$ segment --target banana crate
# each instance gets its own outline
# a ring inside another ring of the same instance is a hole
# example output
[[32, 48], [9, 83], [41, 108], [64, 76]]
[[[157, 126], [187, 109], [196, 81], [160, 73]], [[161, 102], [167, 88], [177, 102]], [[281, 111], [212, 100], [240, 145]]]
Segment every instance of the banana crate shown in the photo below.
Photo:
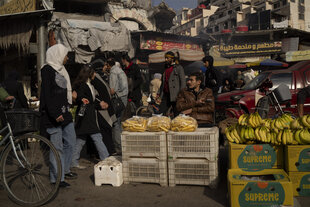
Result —
[[123, 178], [124, 184], [135, 183], [157, 183], [161, 185], [162, 186], [168, 186], [168, 177], [167, 164], [167, 160], [160, 160], [156, 158], [126, 158], [128, 159], [123, 159], [122, 163], [123, 165]]
[[218, 157], [219, 147], [219, 129], [216, 127], [209, 128], [199, 128], [194, 132], [177, 132], [169, 131], [167, 134], [168, 156], [169, 159], [182, 158], [205, 158], [211, 161], [216, 161]]
[[287, 172], [295, 171], [306, 172], [310, 172], [310, 145], [286, 145], [285, 148], [285, 168]]
[[260, 144], [250, 144], [252, 145], [241, 144], [229, 143], [229, 169], [240, 169], [246, 171], [261, 171], [261, 170], [274, 168], [283, 169], [283, 149], [282, 145]]
[[288, 172], [288, 174], [293, 186], [293, 195], [296, 196], [310, 196], [310, 172]]
[[168, 160], [169, 186], [173, 186], [181, 184], [188, 185], [196, 185], [209, 186], [212, 188], [216, 188], [218, 183], [218, 161], [210, 161], [204, 158], [179, 158], [177, 159], [172, 159]]
[[123, 159], [125, 159], [135, 157], [148, 157], [157, 158], [161, 160], [167, 160], [167, 144], [166, 133], [164, 132], [133, 132], [123, 131], [121, 135], [122, 149], [122, 155]]

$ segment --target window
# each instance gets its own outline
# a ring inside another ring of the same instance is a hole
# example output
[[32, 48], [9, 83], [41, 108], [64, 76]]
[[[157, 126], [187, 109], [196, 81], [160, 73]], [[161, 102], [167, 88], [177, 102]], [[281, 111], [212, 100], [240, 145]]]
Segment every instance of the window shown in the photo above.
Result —
[[274, 7], [274, 9], [276, 9], [280, 7], [280, 2], [278, 2], [273, 5]]
[[286, 5], [287, 4], [287, 0], [282, 0], [282, 5]]
[[272, 80], [273, 86], [271, 89], [272, 90], [276, 88], [281, 84], [285, 84], [287, 86], [291, 89], [292, 83], [292, 73], [281, 73], [277, 74], [273, 74], [270, 78], [271, 82]]
[[219, 30], [219, 26], [216, 26], [215, 28], [215, 32], [218, 32]]
[[298, 9], [299, 13], [304, 13], [305, 9], [305, 7], [300, 5], [299, 5]]
[[304, 4], [304, 0], [299, 0], [300, 5], [301, 4]]
[[241, 11], [241, 9], [242, 8], [238, 7], [234, 10], [239, 11]]
[[304, 14], [300, 13], [299, 14], [299, 20], [304, 20], [305, 19]]
[[232, 10], [229, 10], [228, 13], [228, 15], [232, 14]]

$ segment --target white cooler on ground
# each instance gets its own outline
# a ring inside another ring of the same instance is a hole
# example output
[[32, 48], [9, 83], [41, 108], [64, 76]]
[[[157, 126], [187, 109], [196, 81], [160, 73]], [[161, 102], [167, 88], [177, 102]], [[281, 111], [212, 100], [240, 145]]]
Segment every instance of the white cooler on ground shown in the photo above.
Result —
[[122, 168], [122, 164], [118, 158], [111, 156], [106, 159], [102, 161], [101, 161], [94, 166], [94, 172], [95, 184], [96, 186], [100, 186], [103, 184], [110, 184], [115, 187], [118, 187], [122, 185], [123, 181]]

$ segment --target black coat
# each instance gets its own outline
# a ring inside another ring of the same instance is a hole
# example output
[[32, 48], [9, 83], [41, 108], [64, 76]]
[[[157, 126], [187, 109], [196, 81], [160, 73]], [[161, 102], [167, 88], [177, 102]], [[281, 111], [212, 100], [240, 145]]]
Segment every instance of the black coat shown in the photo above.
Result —
[[[82, 83], [78, 89], [76, 89], [77, 95], [77, 99], [76, 101], [78, 105], [76, 114], [75, 125], [76, 134], [79, 135], [88, 135], [98, 133], [100, 132], [98, 125], [97, 115], [96, 112], [96, 108], [97, 108], [101, 107], [93, 100], [93, 97], [91, 91], [89, 87], [86, 83]], [[82, 103], [82, 99], [85, 98], [89, 100], [89, 104], [86, 105], [86, 109], [84, 115], [85, 116], [78, 116], [78, 111], [79, 113]]]
[[127, 76], [128, 80], [128, 91], [129, 89], [128, 99], [132, 99], [135, 102], [141, 101], [142, 100], [141, 85], [143, 84], [143, 80], [140, 70], [138, 66], [139, 65], [133, 64], [127, 69], [125, 69], [125, 72]]
[[[67, 88], [60, 87], [66, 85], [65, 79], [55, 70], [49, 65], [46, 65], [42, 68], [41, 73], [42, 82], [41, 86], [40, 105], [40, 110], [42, 113], [41, 117], [43, 126], [47, 128], [60, 126], [60, 125], [64, 126], [71, 122], [72, 122], [72, 116], [69, 110], [70, 109], [70, 105], [67, 98]], [[56, 120], [61, 114], [65, 120], [62, 122], [56, 122]], [[56, 78], [58, 83], [62, 83], [61, 86], [56, 83]]]

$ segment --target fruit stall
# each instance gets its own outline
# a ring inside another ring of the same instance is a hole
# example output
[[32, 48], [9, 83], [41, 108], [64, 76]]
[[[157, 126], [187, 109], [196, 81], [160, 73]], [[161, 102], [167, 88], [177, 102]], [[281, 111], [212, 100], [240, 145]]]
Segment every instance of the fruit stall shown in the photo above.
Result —
[[305, 115], [299, 118], [294, 118], [287, 114], [283, 114], [274, 119], [262, 119], [259, 114], [256, 112], [251, 114], [244, 114], [240, 116], [237, 123], [230, 126], [225, 129], [225, 133], [226, 137], [229, 142], [229, 160], [228, 183], [228, 189], [230, 197], [230, 204], [232, 207], [239, 206], [274, 206], [293, 206], [293, 196], [310, 196], [310, 115]]

